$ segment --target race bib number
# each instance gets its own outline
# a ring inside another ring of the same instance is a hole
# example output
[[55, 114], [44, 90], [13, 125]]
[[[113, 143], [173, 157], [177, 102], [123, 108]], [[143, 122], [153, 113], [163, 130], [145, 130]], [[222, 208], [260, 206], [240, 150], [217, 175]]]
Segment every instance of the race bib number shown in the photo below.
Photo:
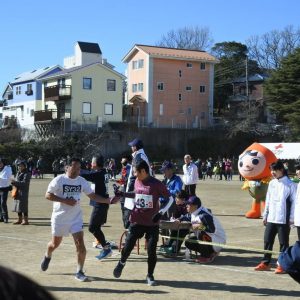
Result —
[[135, 207], [143, 209], [146, 209], [153, 208], [153, 199], [152, 195], [136, 194], [135, 199]]

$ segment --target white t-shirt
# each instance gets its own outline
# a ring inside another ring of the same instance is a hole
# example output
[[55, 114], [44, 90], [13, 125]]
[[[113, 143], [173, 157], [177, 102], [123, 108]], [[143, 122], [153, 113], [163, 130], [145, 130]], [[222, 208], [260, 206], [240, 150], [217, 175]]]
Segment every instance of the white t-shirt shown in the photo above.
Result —
[[87, 195], [93, 193], [93, 191], [88, 181], [83, 178], [79, 176], [75, 179], [69, 178], [65, 173], [56, 177], [50, 182], [48, 187], [47, 192], [55, 195], [62, 198], [72, 198], [78, 201], [75, 206], [71, 206], [63, 203], [54, 201], [51, 222], [55, 222], [57, 224], [66, 224], [73, 223], [75, 220], [82, 219], [82, 213], [80, 205], [81, 192]]

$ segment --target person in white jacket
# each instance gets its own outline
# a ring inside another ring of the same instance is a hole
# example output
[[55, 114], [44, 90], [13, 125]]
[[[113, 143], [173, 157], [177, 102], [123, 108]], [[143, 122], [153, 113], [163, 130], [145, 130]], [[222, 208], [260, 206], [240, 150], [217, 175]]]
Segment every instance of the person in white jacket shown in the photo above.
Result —
[[[280, 252], [285, 251], [289, 246], [289, 239], [290, 227], [294, 222], [294, 216], [293, 212], [295, 208], [296, 186], [286, 175], [285, 169], [283, 164], [280, 160], [270, 165], [271, 173], [274, 179], [270, 181], [266, 197], [266, 203], [263, 218], [263, 224], [266, 226], [264, 236], [264, 249], [272, 251], [275, 238], [278, 233], [278, 237], [280, 246]], [[270, 263], [272, 255], [269, 253], [265, 253], [261, 263], [255, 267], [255, 271], [267, 271], [271, 269]], [[278, 265], [275, 270], [275, 274], [280, 274], [284, 273], [283, 269]]]
[[0, 158], [0, 222], [8, 223], [8, 219], [9, 219], [8, 215], [8, 211], [7, 204], [8, 193], [11, 189], [10, 180], [12, 176], [12, 171], [11, 166], [10, 166], [6, 164], [4, 159]]
[[[296, 226], [297, 230], [298, 239], [300, 242], [300, 183], [298, 183], [297, 192], [296, 191], [295, 207], [293, 212], [294, 216], [294, 225]], [[299, 179], [300, 179], [300, 165], [297, 165], [296, 168], [296, 174]]]
[[196, 189], [196, 185], [198, 181], [199, 177], [198, 176], [198, 169], [195, 163], [192, 162], [191, 157], [188, 153], [184, 157], [185, 164], [183, 166], [183, 175], [182, 180], [184, 184], [184, 188], [186, 192], [187, 192], [189, 196], [194, 196], [195, 194]]

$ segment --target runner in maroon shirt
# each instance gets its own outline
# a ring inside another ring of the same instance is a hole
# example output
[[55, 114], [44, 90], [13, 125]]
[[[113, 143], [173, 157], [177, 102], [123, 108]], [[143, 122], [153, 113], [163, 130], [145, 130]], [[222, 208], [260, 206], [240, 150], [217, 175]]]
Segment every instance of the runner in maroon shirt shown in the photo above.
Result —
[[[126, 197], [131, 198], [134, 203], [134, 207], [131, 213], [129, 230], [126, 241], [121, 253], [121, 258], [114, 270], [114, 277], [119, 278], [125, 265], [126, 261], [135, 245], [137, 240], [145, 235], [147, 241], [148, 263], [148, 273], [146, 279], [148, 285], [155, 285], [155, 283], [153, 275], [157, 259], [156, 250], [159, 234], [159, 226], [158, 222], [161, 216], [169, 209], [173, 202], [173, 198], [169, 193], [165, 185], [153, 177], [149, 173], [149, 166], [145, 161], [141, 160], [134, 166], [136, 178], [134, 192], [135, 193], [126, 193]], [[159, 206], [159, 198], [161, 197], [168, 198], [169, 200], [166, 206], [161, 210]]]

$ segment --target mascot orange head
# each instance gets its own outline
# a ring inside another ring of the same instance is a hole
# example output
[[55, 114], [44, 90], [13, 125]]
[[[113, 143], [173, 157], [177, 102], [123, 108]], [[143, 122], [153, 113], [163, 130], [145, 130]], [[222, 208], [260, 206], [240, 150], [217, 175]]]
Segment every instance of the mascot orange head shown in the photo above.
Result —
[[271, 173], [269, 167], [272, 163], [278, 161], [275, 155], [272, 151], [258, 143], [254, 143], [250, 146], [239, 156], [238, 167], [240, 174], [245, 178], [249, 180], [258, 180], [267, 177], [271, 176]]

